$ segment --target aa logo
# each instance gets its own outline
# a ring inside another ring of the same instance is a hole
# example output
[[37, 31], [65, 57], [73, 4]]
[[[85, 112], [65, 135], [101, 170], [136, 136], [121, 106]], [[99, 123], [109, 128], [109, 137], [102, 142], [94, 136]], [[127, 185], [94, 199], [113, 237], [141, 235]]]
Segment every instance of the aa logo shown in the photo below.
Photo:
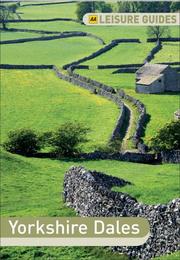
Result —
[[96, 15], [89, 15], [89, 24], [97, 24], [98, 22], [98, 16]]

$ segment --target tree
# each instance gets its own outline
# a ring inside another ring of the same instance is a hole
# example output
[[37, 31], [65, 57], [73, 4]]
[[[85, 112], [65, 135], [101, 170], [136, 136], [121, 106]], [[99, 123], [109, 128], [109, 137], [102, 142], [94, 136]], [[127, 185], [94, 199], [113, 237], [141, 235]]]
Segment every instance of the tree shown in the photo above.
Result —
[[4, 30], [7, 29], [6, 26], [6, 19], [7, 21], [10, 17], [10, 12], [8, 7], [6, 6], [0, 6], [0, 21]]
[[11, 5], [1, 5], [0, 8], [0, 23], [1, 23], [4, 30], [8, 29], [7, 28], [7, 20], [14, 19], [15, 15], [18, 16], [19, 19], [19, 17], [17, 13], [16, 14], [17, 9], [19, 6], [19, 4], [13, 4]]
[[124, 1], [126, 2], [118, 2], [117, 5], [117, 11], [120, 12], [145, 12], [149, 13], [154, 12], [169, 12], [170, 10], [170, 2], [144, 2], [146, 1], [140, 2], [134, 2], [132, 1], [128, 2]]
[[101, 12], [108, 13], [112, 12], [112, 6], [110, 4], [103, 2], [95, 2], [95, 11], [97, 12]]
[[60, 127], [57, 131], [53, 132], [48, 136], [50, 137], [48, 142], [52, 147], [54, 152], [61, 155], [66, 156], [71, 156], [80, 151], [80, 148], [82, 144], [88, 141], [86, 137], [87, 132], [88, 134], [89, 128], [83, 126], [82, 124], [78, 123], [73, 123], [69, 122], [62, 125]]
[[77, 8], [76, 12], [78, 20], [82, 21], [84, 15], [87, 13], [95, 12], [94, 5], [94, 3], [92, 2], [80, 2], [77, 4]]
[[172, 12], [176, 12], [180, 10], [180, 2], [172, 2], [170, 6], [171, 13]]
[[136, 2], [118, 2], [117, 5], [117, 12], [138, 12], [138, 3]]
[[138, 12], [146, 12], [148, 13], [155, 12], [159, 13], [164, 12], [170, 12], [170, 2], [139, 2], [137, 3], [138, 7]]
[[77, 8], [76, 12], [78, 20], [82, 20], [84, 15], [87, 13], [102, 12], [112, 12], [112, 8], [111, 5], [104, 2], [97, 2], [91, 1], [93, 2], [81, 2], [77, 4]]
[[157, 40], [157, 41], [162, 37], [170, 37], [170, 31], [168, 26], [148, 26], [147, 29], [147, 33], [148, 37], [156, 38]]
[[173, 121], [167, 124], [162, 128], [158, 131], [158, 132], [150, 141], [150, 146], [154, 151], [158, 152], [163, 151], [180, 149], [180, 130], [179, 132], [180, 126], [180, 120], [176, 120], [178, 121]]
[[40, 141], [37, 135], [33, 130], [27, 129], [17, 129], [19, 130], [10, 131], [8, 135], [8, 139], [3, 145], [6, 150], [12, 153], [15, 153], [23, 155], [32, 155], [36, 153], [40, 150], [41, 146]]

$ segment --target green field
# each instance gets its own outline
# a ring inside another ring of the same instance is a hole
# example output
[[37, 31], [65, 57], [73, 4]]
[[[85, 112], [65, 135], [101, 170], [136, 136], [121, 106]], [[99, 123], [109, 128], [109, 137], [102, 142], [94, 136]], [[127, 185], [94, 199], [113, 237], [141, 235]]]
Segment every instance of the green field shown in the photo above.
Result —
[[178, 62], [179, 60], [178, 54], [180, 51], [180, 44], [177, 42], [173, 43], [175, 42], [171, 42], [167, 43], [163, 43], [161, 51], [156, 54], [154, 59], [152, 61], [153, 63], [164, 62]]
[[41, 35], [39, 34], [27, 32], [6, 32], [2, 31], [1, 34], [1, 41], [10, 40], [15, 40], [21, 38], [19, 39], [29, 38], [40, 37]]
[[18, 10], [23, 14], [20, 14], [21, 18], [24, 19], [42, 19], [61, 18], [71, 18], [76, 19], [76, 12], [75, 14], [76, 7], [76, 3], [72, 3], [70, 4], [65, 4], [47, 5], [43, 5], [37, 6], [39, 5], [29, 6], [23, 6]]
[[1, 63], [10, 64], [48, 64], [57, 65], [61, 66], [72, 61], [73, 60], [77, 60], [85, 56], [90, 54], [100, 48], [100, 46], [97, 40], [87, 37], [75, 37], [71, 38], [61, 39], [49, 41], [42, 41], [22, 43], [7, 45], [1, 45]]
[[77, 87], [74, 87], [70, 84], [57, 78], [54, 72], [37, 70], [33, 71], [21, 71], [19, 70], [7, 71], [1, 70], [2, 82], [2, 86], [1, 95], [2, 99], [1, 108], [1, 112], [3, 127], [1, 130], [2, 140], [6, 140], [7, 134], [10, 130], [26, 127], [35, 129], [41, 132], [56, 129], [61, 124], [70, 121], [74, 121], [81, 122], [92, 129], [88, 135], [89, 141], [86, 148], [91, 150], [97, 145], [104, 145], [107, 143], [112, 132], [119, 114], [119, 111], [116, 105], [106, 99], [92, 94], [88, 91]]
[[135, 75], [127, 73], [113, 74], [111, 73], [115, 70], [109, 69], [100, 70], [96, 69], [92, 69], [88, 70], [77, 70], [77, 73], [88, 77], [104, 83], [113, 87], [117, 89], [123, 89], [128, 94], [138, 99], [143, 102], [146, 106], [147, 112], [150, 116], [150, 122], [149, 122], [145, 132], [145, 141], [148, 142], [150, 138], [156, 134], [157, 130], [164, 126], [168, 120], [169, 121], [174, 120], [174, 113], [178, 108], [178, 102], [179, 98], [177, 93], [153, 94], [139, 94], [135, 92]]
[[86, 65], [94, 66], [101, 65], [106, 65], [111, 64], [115, 65], [124, 64], [130, 64], [143, 63], [143, 62], [150, 51], [154, 46], [154, 44], [152, 43], [120, 43], [120, 44], [109, 51], [95, 58], [84, 63]]
[[[7, 247], [3, 247], [0, 254], [1, 255], [3, 260], [8, 258], [13, 260], [22, 259], [23, 255], [23, 259], [27, 260], [32, 259], [41, 259], [45, 260], [49, 259], [56, 260], [76, 260], [80, 259], [87, 260], [110, 260], [108, 259], [117, 260], [129, 260], [126, 256], [115, 253], [114, 253], [106, 248], [107, 249], [100, 247], [13, 247], [9, 248]], [[178, 258], [173, 258], [173, 260], [178, 260]], [[164, 259], [161, 260], [166, 260], [166, 258]], [[171, 259], [167, 259], [167, 260], [171, 260], [172, 258]], [[173, 256], [175, 255], [174, 253]]]
[[[1, 151], [1, 166], [3, 170], [1, 176], [1, 216], [75, 216], [75, 211], [66, 206], [63, 202], [63, 181], [65, 172], [73, 165], [81, 165], [89, 169], [100, 171], [129, 181], [133, 183], [122, 188], [113, 187], [113, 190], [125, 192], [136, 198], [139, 202], [150, 204], [166, 203], [179, 196], [179, 169], [177, 164], [150, 165], [108, 160], [80, 160], [64, 159], [58, 160], [31, 158], [16, 155]], [[26, 127], [34, 129], [39, 133], [56, 129], [60, 124], [70, 121], [82, 122], [86, 126], [90, 127], [91, 131], [88, 135], [89, 142], [83, 146], [83, 151], [92, 151], [98, 146], [106, 145], [115, 126], [120, 111], [116, 105], [106, 99], [93, 94], [58, 78], [52, 70], [1, 70], [1, 120], [2, 124], [1, 133], [1, 143], [5, 141], [10, 130]], [[60, 32], [67, 31], [80, 31], [89, 32], [102, 38], [108, 45], [113, 39], [128, 38], [140, 38], [141, 44], [132, 43], [120, 44], [108, 52], [85, 63], [91, 65], [89, 70], [79, 70], [75, 72], [111, 86], [117, 89], [123, 88], [126, 93], [142, 101], [147, 106], [147, 112], [150, 116], [150, 121], [147, 126], [144, 139], [146, 143], [167, 121], [171, 121], [174, 117], [174, 113], [178, 108], [178, 95], [167, 93], [159, 95], [135, 94], [135, 74], [124, 73], [120, 74], [111, 74], [116, 69], [97, 70], [96, 65], [112, 64], [142, 63], [155, 43], [146, 43], [147, 35], [145, 26], [99, 26], [87, 26], [74, 22], [59, 21], [54, 22], [10, 23], [9, 28], [56, 31]], [[16, 64], [53, 64], [59, 67], [89, 55], [103, 47], [97, 40], [89, 37], [75, 37], [48, 41], [42, 41], [5, 45], [1, 45], [1, 63]], [[114, 254], [110, 250], [99, 247], [4, 247], [1, 251], [1, 258], [15, 260], [23, 259], [28, 260], [40, 259], [65, 260], [128, 260], [125, 255]], [[18, 11], [23, 19], [76, 18], [76, 3], [38, 6], [21, 6]], [[179, 49], [178, 43], [164, 43], [161, 51], [156, 55], [152, 63], [178, 61], [177, 53]], [[19, 38], [38, 37], [42, 34], [29, 32], [7, 32], [1, 32], [1, 40], [11, 40]], [[131, 133], [134, 129], [138, 114], [134, 107], [127, 102], [133, 113]], [[166, 256], [158, 257], [157, 260], [179, 260], [179, 253]], [[178, 37], [180, 29], [176, 26], [171, 26], [171, 36]], [[126, 148], [131, 148], [128, 142]]]
[[120, 189], [117, 189], [126, 192], [135, 197], [141, 202], [151, 204], [166, 203], [178, 196], [178, 165], [168, 164], [170, 165], [156, 165], [155, 167], [152, 165], [139, 164], [106, 160], [102, 161], [86, 161], [82, 160], [78, 161], [64, 160], [57, 160], [29, 158], [25, 158], [21, 156], [14, 155], [4, 152], [2, 154], [2, 166], [4, 171], [1, 178], [2, 198], [2, 210], [1, 212], [3, 216], [68, 216], [76, 214], [63, 203], [61, 192], [63, 191], [63, 180], [65, 171], [72, 165], [82, 165], [89, 169], [100, 171], [125, 179], [133, 183], [134, 185], [127, 186]]

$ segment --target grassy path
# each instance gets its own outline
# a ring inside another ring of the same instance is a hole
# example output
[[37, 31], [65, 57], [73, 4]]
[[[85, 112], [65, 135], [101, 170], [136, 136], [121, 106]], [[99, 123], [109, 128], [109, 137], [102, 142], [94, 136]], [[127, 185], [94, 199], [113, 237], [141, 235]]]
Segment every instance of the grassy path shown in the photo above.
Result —
[[123, 140], [121, 149], [123, 150], [127, 150], [129, 146], [129, 144], [128, 144], [131, 137], [131, 134], [130, 136], [131, 129], [134, 123], [133, 112], [129, 105], [126, 104], [128, 103], [125, 103], [127, 108], [129, 112], [129, 117], [127, 130], [125, 136]]
[[123, 149], [128, 150], [134, 150], [132, 151], [136, 150], [134, 146], [132, 141], [132, 137], [135, 131], [136, 125], [138, 118], [139, 114], [135, 106], [130, 102], [126, 100], [123, 100], [125, 104], [128, 108], [130, 112], [130, 117], [128, 131], [127, 129], [127, 134], [124, 140], [123, 145]]
[[122, 148], [122, 150], [134, 150], [134, 146], [132, 142], [132, 137], [135, 131], [138, 118], [139, 113], [138, 112], [136, 108], [131, 102], [126, 100], [127, 99], [123, 99], [123, 102], [125, 106], [126, 111], [125, 115], [125, 119], [121, 130]]

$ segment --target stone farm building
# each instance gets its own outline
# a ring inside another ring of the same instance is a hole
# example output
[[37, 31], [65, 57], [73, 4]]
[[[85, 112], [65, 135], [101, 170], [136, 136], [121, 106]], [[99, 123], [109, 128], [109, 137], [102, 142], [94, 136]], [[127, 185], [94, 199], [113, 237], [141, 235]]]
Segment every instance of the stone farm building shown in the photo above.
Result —
[[141, 93], [162, 93], [166, 91], [178, 91], [180, 90], [179, 79], [179, 75], [176, 71], [176, 70], [172, 68], [168, 65], [158, 64], [151, 64], [147, 63], [137, 70], [136, 75], [136, 92]]

